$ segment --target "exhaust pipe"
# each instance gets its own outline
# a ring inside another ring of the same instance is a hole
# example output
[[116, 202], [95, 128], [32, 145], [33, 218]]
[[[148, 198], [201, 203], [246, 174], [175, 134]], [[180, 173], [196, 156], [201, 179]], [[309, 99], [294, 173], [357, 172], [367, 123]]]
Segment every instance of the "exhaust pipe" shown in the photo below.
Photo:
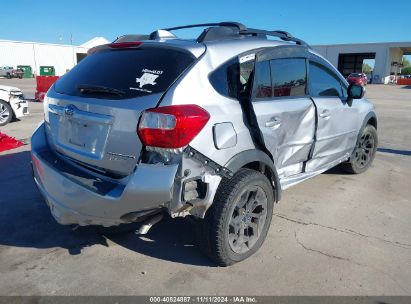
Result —
[[163, 219], [163, 213], [160, 213], [156, 215], [143, 222], [139, 229], [139, 230], [136, 231], [136, 234], [143, 235], [147, 234], [152, 227]]

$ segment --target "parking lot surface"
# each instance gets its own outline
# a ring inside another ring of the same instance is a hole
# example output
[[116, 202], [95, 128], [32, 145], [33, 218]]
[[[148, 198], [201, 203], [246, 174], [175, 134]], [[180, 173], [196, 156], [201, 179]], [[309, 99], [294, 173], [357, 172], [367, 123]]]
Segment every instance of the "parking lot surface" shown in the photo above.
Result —
[[[245, 261], [228, 268], [217, 267], [202, 256], [195, 244], [193, 225], [184, 220], [164, 220], [143, 237], [136, 235], [133, 231], [118, 233], [103, 233], [95, 227], [81, 228], [74, 231], [55, 222], [32, 181], [30, 167], [29, 145], [0, 154], [0, 295], [244, 295], [411, 295], [411, 87], [368, 85], [367, 97], [376, 104], [379, 117], [378, 131], [380, 138], [379, 149], [372, 167], [362, 175], [348, 175], [332, 170], [284, 191], [282, 201], [275, 207], [273, 220], [266, 241], [257, 254]], [[42, 104], [30, 102], [31, 115], [1, 128], [2, 132], [20, 139], [27, 139], [42, 119]], [[34, 79], [0, 79], [0, 84], [8, 84], [22, 88], [26, 96], [34, 96]]]

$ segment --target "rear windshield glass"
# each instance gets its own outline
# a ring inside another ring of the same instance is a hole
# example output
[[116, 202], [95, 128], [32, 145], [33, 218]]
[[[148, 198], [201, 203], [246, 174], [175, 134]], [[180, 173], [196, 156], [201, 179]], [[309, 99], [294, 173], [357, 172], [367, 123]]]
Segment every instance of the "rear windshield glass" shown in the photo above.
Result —
[[58, 80], [55, 85], [55, 90], [60, 93], [71, 95], [98, 98], [107, 98], [124, 99], [138, 97], [146, 95], [164, 92], [196, 58], [191, 54], [181, 51], [162, 48], [141, 47], [136, 49], [103, 50], [90, 55], [84, 59], [69, 72]]
[[357, 73], [353, 73], [348, 76], [351, 77], [358, 78], [362, 76], [362, 75]]

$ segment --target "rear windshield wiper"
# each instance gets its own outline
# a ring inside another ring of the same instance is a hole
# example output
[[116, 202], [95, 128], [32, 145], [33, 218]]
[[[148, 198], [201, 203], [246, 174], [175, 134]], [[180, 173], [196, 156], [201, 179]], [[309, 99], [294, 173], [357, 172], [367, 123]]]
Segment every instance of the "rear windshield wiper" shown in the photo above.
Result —
[[86, 94], [91, 93], [95, 93], [110, 94], [115, 95], [122, 96], [126, 94], [124, 91], [113, 88], [103, 86], [91, 85], [83, 84], [81, 84], [77, 86], [77, 88], [81, 93]]

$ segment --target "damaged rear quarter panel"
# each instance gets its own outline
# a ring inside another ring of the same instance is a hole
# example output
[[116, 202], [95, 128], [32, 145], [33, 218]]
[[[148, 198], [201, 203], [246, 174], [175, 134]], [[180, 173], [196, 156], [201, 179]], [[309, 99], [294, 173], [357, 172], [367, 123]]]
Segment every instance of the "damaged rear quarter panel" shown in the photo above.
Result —
[[[228, 98], [219, 94], [212, 86], [208, 78], [208, 74], [203, 71], [212, 71], [226, 59], [215, 62], [208, 51], [199, 61], [196, 65], [191, 68], [180, 80], [173, 85], [164, 97], [160, 106], [183, 104], [198, 104], [210, 114], [210, 119], [203, 129], [193, 140], [189, 145], [193, 148], [220, 165], [223, 166], [236, 154], [241, 151], [255, 148], [248, 129], [244, 123], [242, 109], [238, 100]], [[237, 136], [236, 145], [230, 147], [225, 149], [217, 149], [213, 143], [213, 129], [215, 124], [230, 122]]]

